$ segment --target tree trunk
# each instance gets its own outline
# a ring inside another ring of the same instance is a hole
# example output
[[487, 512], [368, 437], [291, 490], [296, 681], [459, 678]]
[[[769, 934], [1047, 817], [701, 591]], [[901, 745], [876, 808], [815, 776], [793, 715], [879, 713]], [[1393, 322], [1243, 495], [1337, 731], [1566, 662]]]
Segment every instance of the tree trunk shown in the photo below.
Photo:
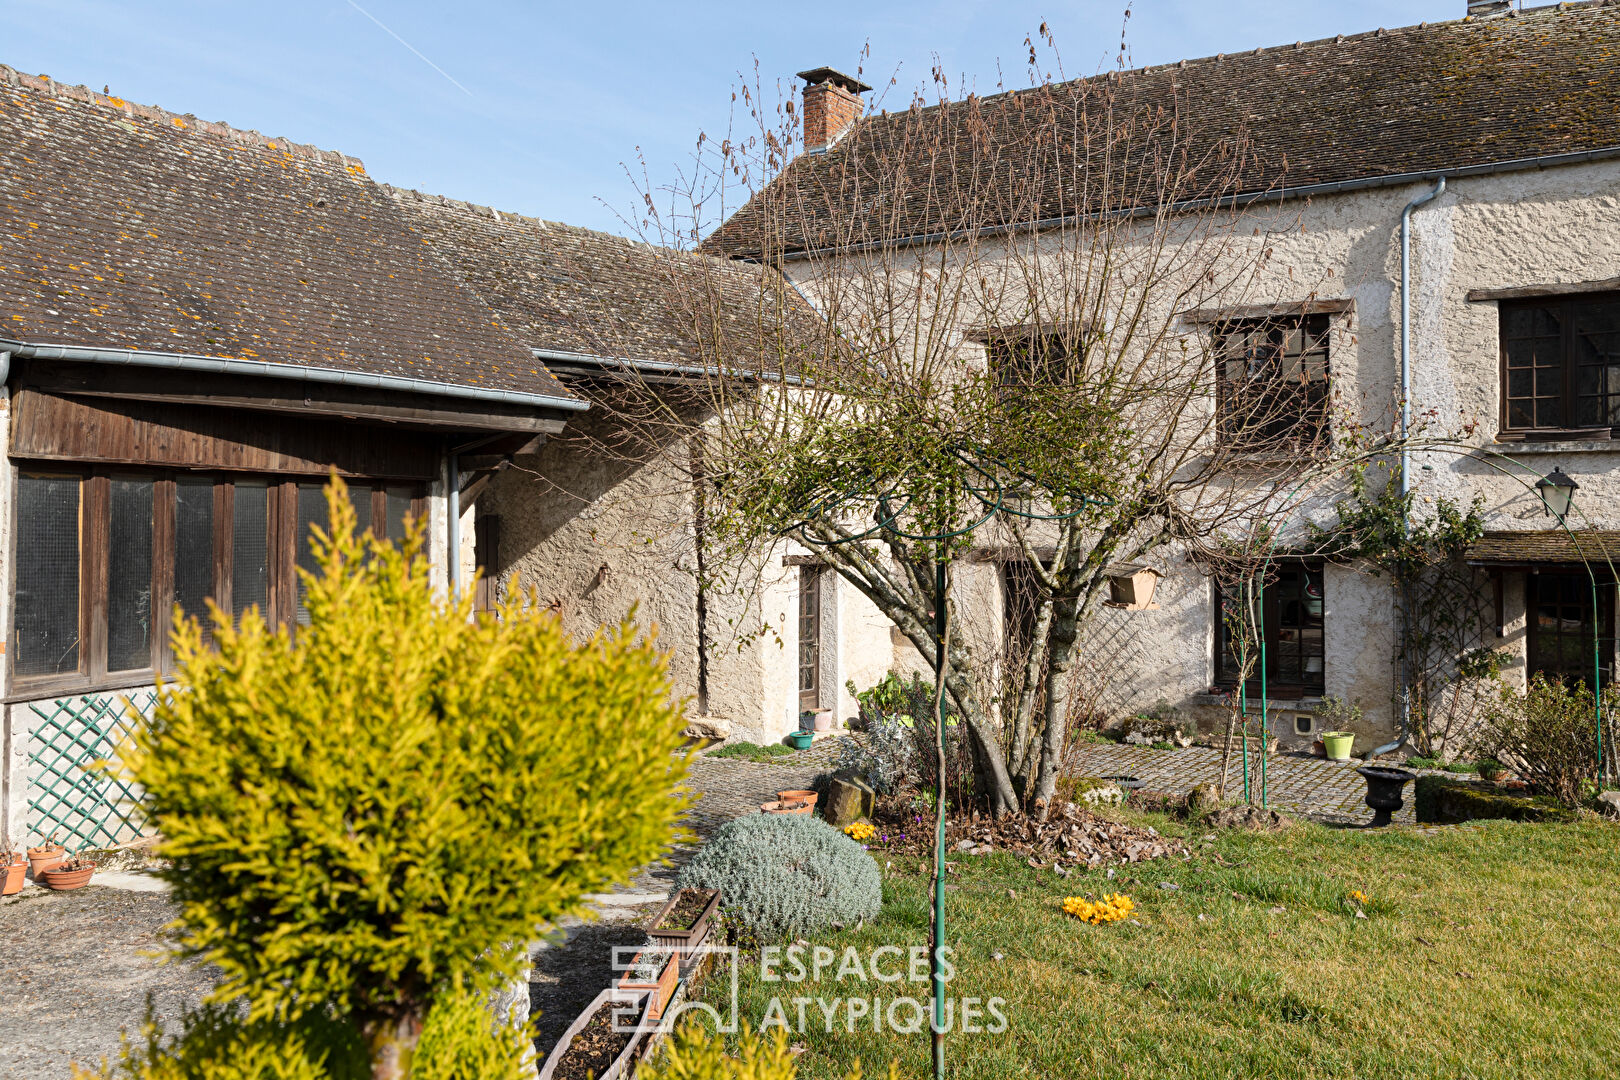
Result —
[[1078, 632], [1078, 600], [1068, 597], [1055, 600], [1048, 654], [1044, 724], [1035, 799], [1048, 807], [1054, 794], [1065, 739], [1069, 698], [1069, 672], [1072, 667]]
[[1031, 723], [1047, 655], [1047, 640], [1052, 620], [1053, 604], [1050, 596], [1044, 596], [1039, 607], [1036, 622], [1024, 660], [1020, 689], [1014, 708], [1012, 740], [1010, 750], [1012, 775], [1023, 780], [1025, 790], [1029, 789], [1028, 776], [1034, 762]]
[[420, 1011], [411, 1011], [399, 1015], [367, 1021], [362, 1026], [362, 1033], [368, 1046], [373, 1080], [406, 1080], [410, 1073], [414, 1054], [422, 1032], [423, 1016]]

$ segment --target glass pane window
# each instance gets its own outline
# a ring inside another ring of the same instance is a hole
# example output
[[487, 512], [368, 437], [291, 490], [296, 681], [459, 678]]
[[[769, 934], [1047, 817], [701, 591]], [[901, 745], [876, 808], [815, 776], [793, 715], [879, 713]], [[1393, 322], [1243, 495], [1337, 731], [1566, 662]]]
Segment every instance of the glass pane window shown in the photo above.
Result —
[[[320, 485], [300, 484], [297, 488], [297, 525], [294, 539], [296, 567], [317, 575], [319, 570], [312, 546], [312, 527], [319, 526], [323, 532], [329, 527], [327, 506], [324, 491]], [[309, 625], [309, 615], [305, 604], [307, 588], [303, 575], [299, 575], [296, 590], [296, 621], [298, 625]]]
[[58, 675], [78, 671], [80, 660], [80, 510], [82, 482], [80, 478], [23, 474], [18, 478], [16, 544], [15, 625], [12, 644], [14, 669], [16, 676]]
[[1595, 619], [1591, 579], [1584, 573], [1543, 573], [1527, 575], [1527, 596], [1529, 612], [1529, 669], [1569, 683], [1591, 686], [1596, 668], [1605, 687], [1611, 682], [1610, 661], [1614, 651], [1613, 610], [1613, 585], [1598, 584]]
[[237, 481], [234, 485], [231, 544], [231, 604], [233, 617], [238, 617], [250, 608], [256, 607], [262, 615], [267, 611], [269, 595], [268, 485], [261, 481]]
[[398, 486], [391, 486], [386, 489], [386, 538], [397, 546], [405, 539], [408, 529], [408, 520], [411, 515], [414, 495], [413, 488]]
[[369, 486], [360, 486], [356, 483], [350, 483], [347, 488], [348, 497], [356, 517], [356, 534], [360, 535], [373, 530], [373, 516], [372, 509], [373, 489]]
[[1221, 325], [1214, 334], [1218, 379], [1217, 393], [1218, 427], [1223, 441], [1237, 449], [1261, 449], [1279, 444], [1298, 445], [1315, 443], [1327, 435], [1328, 416], [1330, 316], [1323, 314], [1279, 318], [1233, 320]]
[[821, 635], [820, 630], [820, 568], [815, 566], [802, 566], [799, 577], [798, 659], [799, 678], [798, 683], [801, 710], [819, 708], [820, 662]]
[[1499, 331], [1502, 375], [1502, 425], [1505, 430], [1578, 430], [1620, 427], [1620, 299], [1610, 293], [1501, 303]]
[[110, 481], [107, 616], [107, 670], [112, 672], [144, 669], [152, 665], [153, 604], [152, 600], [153, 480], [115, 478]]
[[1247, 675], [1250, 692], [1259, 693], [1261, 686], [1261, 654], [1263, 645], [1266, 691], [1274, 695], [1280, 687], [1299, 693], [1322, 693], [1325, 686], [1324, 594], [1321, 565], [1296, 563], [1273, 563], [1265, 581], [1257, 573], [1253, 578], [1220, 587], [1217, 598], [1217, 681], [1233, 688]]
[[212, 624], [205, 601], [213, 594], [214, 544], [214, 482], [207, 478], [184, 477], [175, 481], [175, 524], [172, 563], [174, 602], [186, 616], [199, 622], [205, 642], [211, 640]]

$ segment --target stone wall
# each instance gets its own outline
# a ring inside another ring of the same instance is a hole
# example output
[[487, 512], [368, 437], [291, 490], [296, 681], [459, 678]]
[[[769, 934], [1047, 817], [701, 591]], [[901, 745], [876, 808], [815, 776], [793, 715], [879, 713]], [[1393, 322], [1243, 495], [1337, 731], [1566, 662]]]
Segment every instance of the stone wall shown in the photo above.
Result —
[[[1452, 180], [1443, 196], [1413, 214], [1412, 372], [1413, 414], [1433, 425], [1459, 431], [1474, 423], [1466, 447], [1415, 453], [1412, 474], [1420, 510], [1441, 495], [1462, 501], [1483, 497], [1489, 529], [1552, 527], [1530, 485], [1557, 464], [1581, 483], [1570, 525], [1577, 528], [1620, 528], [1620, 444], [1497, 443], [1499, 377], [1497, 304], [1467, 301], [1468, 290], [1596, 281], [1620, 277], [1620, 164], [1603, 162]], [[1334, 388], [1363, 423], [1389, 425], [1398, 399], [1399, 223], [1402, 207], [1433, 185], [1426, 183], [1327, 196], [1253, 212], [1244, 230], [1259, 224], [1261, 235], [1237, 241], [1270, 247], [1273, 254], [1243, 303], [1273, 303], [1333, 297], [1353, 300], [1353, 311], [1335, 316], [1330, 361]], [[1102, 611], [1085, 630], [1080, 687], [1107, 713], [1131, 712], [1163, 699], [1198, 716], [1207, 727], [1220, 724], [1225, 711], [1212, 694], [1214, 613], [1210, 583], [1198, 569], [1171, 555], [1164, 563], [1157, 612]], [[1365, 712], [1361, 744], [1394, 732], [1396, 601], [1390, 582], [1359, 567], [1330, 567], [1325, 576], [1326, 691]], [[1488, 636], [1513, 658], [1507, 677], [1522, 684], [1526, 629], [1523, 574], [1508, 574], [1504, 586], [1504, 637]], [[1319, 700], [1276, 701], [1277, 731], [1292, 738], [1292, 714], [1319, 709]], [[800, 288], [815, 294], [815, 269], [790, 263]], [[977, 599], [962, 609], [991, 620], [999, 609]], [[1306, 511], [1318, 520], [1332, 521], [1329, 502], [1320, 500]], [[915, 666], [919, 659], [909, 647], [896, 648], [902, 664]], [[1488, 462], [1460, 454], [1470, 446], [1492, 456]]]

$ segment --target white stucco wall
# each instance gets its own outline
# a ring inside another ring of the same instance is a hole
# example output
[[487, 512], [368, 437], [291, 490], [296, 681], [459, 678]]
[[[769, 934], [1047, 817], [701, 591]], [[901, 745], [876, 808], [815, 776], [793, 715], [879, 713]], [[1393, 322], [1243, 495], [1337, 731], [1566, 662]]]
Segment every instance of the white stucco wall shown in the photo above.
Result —
[[[1412, 474], [1420, 508], [1441, 495], [1466, 503], [1477, 494], [1485, 500], [1488, 529], [1552, 527], [1527, 485], [1559, 464], [1582, 485], [1570, 523], [1575, 528], [1620, 528], [1620, 445], [1496, 444], [1499, 380], [1497, 304], [1466, 301], [1469, 289], [1586, 282], [1620, 277], [1620, 164], [1604, 162], [1452, 180], [1443, 196], [1413, 215], [1412, 410], [1421, 423], [1458, 432], [1473, 426], [1465, 441], [1500, 456], [1490, 465], [1443, 450], [1415, 454]], [[1273, 255], [1240, 303], [1292, 302], [1315, 297], [1353, 299], [1354, 311], [1335, 317], [1330, 359], [1333, 388], [1358, 420], [1374, 427], [1390, 424], [1398, 398], [1399, 222], [1402, 207], [1432, 186], [1426, 183], [1332, 195], [1253, 212], [1243, 231], [1259, 224], [1263, 235], [1236, 241], [1270, 246]], [[1169, 556], [1156, 612], [1101, 612], [1084, 633], [1081, 663], [1092, 694], [1110, 710], [1129, 711], [1163, 698], [1212, 718], [1214, 612], [1209, 583], [1197, 569]], [[1395, 594], [1389, 582], [1348, 567], [1330, 567], [1325, 580], [1326, 691], [1364, 709], [1367, 739], [1392, 732], [1395, 720]], [[1508, 632], [1497, 643], [1516, 658], [1508, 676], [1522, 681], [1525, 641], [1523, 576], [1509, 573], [1504, 594]], [[815, 270], [803, 263], [788, 265], [800, 288], [815, 294]]]

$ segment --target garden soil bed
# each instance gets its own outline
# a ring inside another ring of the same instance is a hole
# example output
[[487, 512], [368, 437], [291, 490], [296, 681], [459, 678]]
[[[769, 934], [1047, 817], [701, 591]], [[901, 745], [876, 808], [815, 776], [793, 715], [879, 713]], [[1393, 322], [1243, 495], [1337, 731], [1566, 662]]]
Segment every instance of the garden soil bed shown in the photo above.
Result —
[[616, 1032], [613, 1028], [614, 1009], [623, 1007], [607, 1001], [598, 1008], [591, 1020], [576, 1034], [551, 1075], [554, 1080], [590, 1080], [601, 1075], [613, 1064], [634, 1036], [634, 1032]]
[[701, 890], [687, 890], [682, 893], [674, 907], [666, 913], [654, 930], [659, 931], [689, 931], [713, 899], [713, 891]]
[[[1110, 821], [1072, 803], [1060, 803], [1044, 822], [1025, 816], [988, 817], [976, 814], [946, 821], [947, 850], [953, 853], [982, 855], [1005, 850], [1037, 861], [1092, 866], [1129, 863], [1189, 853], [1183, 842], [1160, 835], [1155, 829]], [[880, 798], [874, 819], [879, 831], [871, 846], [908, 853], [925, 854], [933, 849], [933, 825], [931, 816], [917, 813], [907, 798]]]

